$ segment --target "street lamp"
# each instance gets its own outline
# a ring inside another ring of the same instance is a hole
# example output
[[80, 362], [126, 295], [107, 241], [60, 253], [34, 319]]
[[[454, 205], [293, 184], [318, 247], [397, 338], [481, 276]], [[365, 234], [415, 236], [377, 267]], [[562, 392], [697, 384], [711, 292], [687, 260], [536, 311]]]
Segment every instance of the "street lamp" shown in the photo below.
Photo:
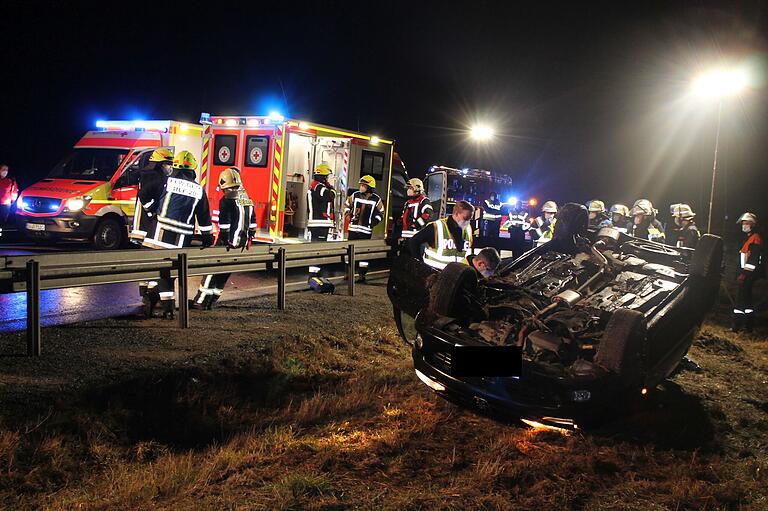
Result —
[[471, 138], [477, 141], [481, 141], [481, 142], [490, 140], [494, 135], [494, 130], [490, 126], [484, 125], [476, 125], [471, 127], [470, 134]]
[[745, 69], [715, 69], [707, 72], [695, 78], [692, 83], [692, 93], [698, 97], [718, 100], [718, 112], [715, 145], [707, 227], [707, 232], [711, 234], [711, 226], [717, 169], [717, 164], [723, 100], [728, 97], [737, 95], [745, 89], [748, 84], [748, 75]]

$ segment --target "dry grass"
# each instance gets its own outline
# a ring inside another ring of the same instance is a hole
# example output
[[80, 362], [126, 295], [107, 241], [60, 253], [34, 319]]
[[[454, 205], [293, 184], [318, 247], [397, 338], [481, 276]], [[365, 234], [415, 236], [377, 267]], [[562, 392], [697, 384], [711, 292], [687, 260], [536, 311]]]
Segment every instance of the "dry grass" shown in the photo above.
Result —
[[[757, 336], [734, 336], [715, 323], [706, 324], [704, 338], [717, 340], [697, 344], [691, 352], [704, 366], [704, 373], [682, 373], [674, 380], [687, 404], [701, 410], [694, 423], [669, 413], [679, 395], [667, 390], [638, 418], [600, 432], [569, 434], [500, 424], [459, 409], [430, 395], [413, 376], [408, 354], [388, 321], [333, 335], [298, 334], [291, 340], [275, 345], [262, 358], [229, 358], [216, 369], [191, 369], [125, 382], [102, 392], [29, 428], [0, 429], [0, 506], [9, 509], [393, 509], [522, 509], [663, 510], [767, 509], [766, 474], [768, 467], [765, 412], [758, 404], [768, 402], [766, 340]], [[162, 425], [183, 430], [184, 441], [175, 442]], [[147, 413], [164, 402], [170, 408], [156, 416]], [[154, 394], [140, 389], [153, 384]]]

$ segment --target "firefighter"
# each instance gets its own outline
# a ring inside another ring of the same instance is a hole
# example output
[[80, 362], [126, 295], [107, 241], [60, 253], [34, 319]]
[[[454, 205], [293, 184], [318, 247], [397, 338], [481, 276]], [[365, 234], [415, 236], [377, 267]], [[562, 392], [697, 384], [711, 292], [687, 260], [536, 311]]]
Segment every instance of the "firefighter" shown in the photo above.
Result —
[[321, 163], [314, 171], [313, 178], [310, 187], [307, 191], [308, 211], [308, 218], [307, 227], [310, 234], [309, 241], [327, 241], [330, 231], [334, 225], [334, 215], [333, 208], [336, 192], [333, 187], [329, 184], [328, 179], [331, 173], [331, 168], [325, 163]]
[[634, 203], [633, 207], [630, 211], [630, 216], [634, 218], [632, 224], [628, 231], [631, 236], [661, 243], [665, 243], [665, 237], [662, 224], [656, 218], [657, 211], [654, 208], [652, 203], [647, 199], [639, 199]]
[[550, 200], [544, 203], [541, 210], [542, 214], [534, 219], [531, 225], [531, 229], [533, 237], [538, 245], [545, 243], [552, 239], [555, 224], [556, 220], [555, 219], [558, 209], [556, 202]]
[[481, 236], [484, 238], [489, 240], [498, 238], [502, 214], [501, 216], [502, 203], [498, 200], [496, 192], [491, 192], [489, 198], [484, 201], [482, 209], [482, 219]]
[[409, 239], [426, 226], [430, 219], [433, 212], [433, 208], [428, 197], [424, 193], [424, 186], [422, 180], [416, 178], [412, 178], [408, 181], [407, 190], [407, 199], [402, 216], [402, 238]]
[[666, 236], [670, 244], [674, 243], [677, 248], [695, 248], [700, 237], [700, 233], [695, 223], [695, 214], [689, 204], [679, 203], [681, 204], [674, 204], [669, 208], [674, 221], [674, 226]]
[[[254, 205], [243, 186], [239, 169], [235, 167], [230, 167], [221, 172], [219, 179], [219, 187], [224, 194], [219, 203], [218, 230], [218, 245], [224, 246], [228, 249], [236, 249], [247, 250], [256, 232], [257, 227], [254, 210]], [[191, 308], [211, 310], [220, 297], [231, 273], [204, 276], [197, 293], [190, 305]]]
[[630, 227], [631, 222], [630, 217], [630, 210], [625, 204], [615, 204], [610, 207], [611, 221], [614, 228], [624, 233], [627, 233]]
[[[172, 173], [167, 179], [155, 210], [154, 224], [143, 241], [143, 246], [155, 249], [175, 249], [189, 246], [195, 229], [195, 221], [201, 233], [204, 247], [211, 246], [214, 240], [207, 196], [202, 186], [195, 182], [197, 163], [193, 155], [188, 151], [182, 151], [173, 158]], [[170, 270], [162, 270], [157, 288], [146, 292], [145, 309], [148, 316], [152, 316], [153, 310], [158, 301], [162, 303], [164, 319], [173, 319], [175, 302], [174, 281], [170, 275]]]
[[18, 186], [16, 181], [13, 177], [9, 177], [9, 168], [7, 164], [0, 164], [0, 227], [4, 226], [7, 222], [10, 213], [11, 207], [18, 197]]
[[508, 204], [508, 218], [506, 222], [507, 230], [509, 237], [511, 248], [514, 256], [520, 256], [527, 248], [526, 234], [530, 229], [531, 225], [529, 215], [523, 206], [519, 201], [515, 200]]
[[758, 222], [755, 213], [746, 212], [740, 216], [738, 220], [745, 237], [739, 252], [740, 262], [737, 280], [738, 284], [738, 291], [736, 305], [734, 309], [733, 331], [737, 332], [743, 329], [748, 332], [752, 331], [754, 324], [754, 308], [752, 290], [755, 281], [765, 276], [765, 269], [762, 258], [763, 246], [762, 236], [756, 230]]
[[604, 202], [599, 200], [590, 200], [587, 204], [589, 222], [588, 225], [588, 230], [591, 232], [596, 232], [605, 227], [609, 227], [613, 226], [606, 210]]
[[471, 227], [470, 223], [474, 213], [474, 208], [468, 201], [460, 200], [455, 203], [451, 216], [433, 221], [409, 240], [410, 253], [417, 257], [422, 257], [426, 264], [435, 268], [441, 269], [451, 262], [462, 262], [468, 265], [467, 256], [470, 254], [473, 240]]
[[148, 165], [140, 170], [139, 187], [133, 220], [132, 230], [128, 236], [131, 242], [141, 245], [153, 222], [154, 211], [163, 191], [165, 181], [172, 171], [173, 153], [171, 149], [162, 147], [153, 151], [148, 160]]
[[[372, 239], [372, 229], [383, 220], [385, 214], [382, 200], [375, 191], [375, 179], [369, 175], [363, 175], [359, 181], [359, 190], [348, 197], [345, 206], [345, 220], [349, 218], [349, 229], [348, 240]], [[368, 261], [359, 261], [359, 282], [364, 284], [368, 266]]]
[[490, 278], [494, 273], [500, 262], [500, 256], [498, 251], [492, 247], [485, 247], [476, 255], [471, 255], [467, 256], [467, 260], [477, 273], [479, 277]]

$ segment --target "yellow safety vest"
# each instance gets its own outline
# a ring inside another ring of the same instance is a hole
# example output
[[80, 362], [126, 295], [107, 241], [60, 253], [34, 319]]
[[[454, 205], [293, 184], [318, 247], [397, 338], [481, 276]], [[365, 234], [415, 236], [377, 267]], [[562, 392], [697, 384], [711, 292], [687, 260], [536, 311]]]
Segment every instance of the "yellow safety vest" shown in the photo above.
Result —
[[443, 269], [448, 263], [455, 262], [460, 262], [465, 264], [469, 264], [466, 258], [470, 251], [472, 243], [472, 231], [469, 225], [462, 230], [463, 247], [457, 247], [448, 227], [448, 218], [443, 218], [433, 223], [435, 232], [435, 239], [433, 248], [429, 246], [425, 249], [423, 261], [428, 265], [438, 269]]

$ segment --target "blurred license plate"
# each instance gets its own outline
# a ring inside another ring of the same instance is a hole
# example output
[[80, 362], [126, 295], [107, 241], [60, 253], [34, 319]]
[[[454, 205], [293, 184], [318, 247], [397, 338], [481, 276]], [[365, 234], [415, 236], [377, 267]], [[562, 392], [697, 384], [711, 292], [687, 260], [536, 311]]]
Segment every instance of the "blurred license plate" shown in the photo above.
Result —
[[34, 231], [44, 231], [45, 229], [45, 224], [31, 223], [26, 223], [26, 229]]

